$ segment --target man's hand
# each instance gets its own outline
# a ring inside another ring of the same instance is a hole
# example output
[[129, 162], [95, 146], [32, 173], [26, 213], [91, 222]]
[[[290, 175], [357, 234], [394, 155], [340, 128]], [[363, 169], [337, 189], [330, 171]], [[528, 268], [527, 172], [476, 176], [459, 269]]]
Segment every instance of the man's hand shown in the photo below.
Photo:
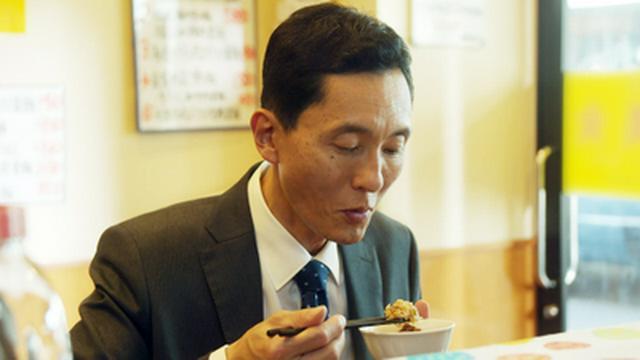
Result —
[[429, 318], [430, 314], [430, 312], [429, 305], [427, 301], [421, 299], [417, 301], [415, 305], [417, 309], [420, 316], [420, 317], [425, 318]]
[[[250, 329], [239, 339], [227, 348], [226, 355], [228, 360], [245, 359], [338, 359], [344, 346], [344, 328], [347, 320], [341, 315], [335, 315], [324, 321], [327, 307], [321, 306], [297, 311], [282, 311], [259, 323]], [[268, 329], [281, 327], [306, 327], [304, 331], [292, 337], [286, 337], [276, 336], [271, 338], [266, 335]]]

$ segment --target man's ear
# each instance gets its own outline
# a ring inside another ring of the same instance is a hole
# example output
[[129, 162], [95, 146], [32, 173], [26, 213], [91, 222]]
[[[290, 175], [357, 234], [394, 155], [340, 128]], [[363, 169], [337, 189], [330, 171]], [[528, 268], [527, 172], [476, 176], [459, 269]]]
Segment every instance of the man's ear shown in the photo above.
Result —
[[251, 118], [251, 127], [256, 147], [263, 159], [273, 164], [278, 163], [278, 153], [275, 141], [277, 134], [282, 132], [282, 128], [276, 116], [271, 111], [264, 109], [258, 109], [253, 114]]

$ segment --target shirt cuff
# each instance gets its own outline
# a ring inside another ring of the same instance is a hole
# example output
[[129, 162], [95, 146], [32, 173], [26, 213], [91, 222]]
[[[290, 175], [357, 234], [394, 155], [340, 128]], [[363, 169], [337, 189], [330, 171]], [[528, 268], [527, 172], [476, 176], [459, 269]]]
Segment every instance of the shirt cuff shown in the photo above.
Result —
[[224, 345], [216, 350], [210, 354], [209, 359], [210, 360], [226, 360], [226, 350], [228, 347], [228, 345]]

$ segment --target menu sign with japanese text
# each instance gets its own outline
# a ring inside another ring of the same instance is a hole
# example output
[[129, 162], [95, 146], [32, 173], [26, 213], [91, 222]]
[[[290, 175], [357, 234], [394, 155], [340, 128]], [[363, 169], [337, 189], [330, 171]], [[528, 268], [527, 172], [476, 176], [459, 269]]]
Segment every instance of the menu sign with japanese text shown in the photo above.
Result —
[[255, 14], [253, 0], [132, 0], [134, 29], [136, 71], [138, 128], [142, 131], [168, 131], [247, 127], [250, 116], [256, 105], [257, 84], [256, 79]]
[[42, 87], [28, 87], [0, 87], [0, 203], [26, 203], [62, 201], [64, 197], [65, 173], [64, 108], [64, 89], [58, 86]]

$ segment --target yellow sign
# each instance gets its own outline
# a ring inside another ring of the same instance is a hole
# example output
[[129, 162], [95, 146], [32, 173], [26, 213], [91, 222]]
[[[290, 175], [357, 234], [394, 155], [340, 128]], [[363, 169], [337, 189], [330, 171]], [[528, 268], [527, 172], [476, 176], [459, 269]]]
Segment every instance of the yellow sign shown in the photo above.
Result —
[[0, 0], [0, 32], [10, 32], [17, 33], [25, 31], [25, 0]]
[[635, 72], [605, 73], [569, 73], [564, 76], [563, 143], [563, 188], [565, 192], [576, 192], [606, 195], [640, 197], [640, 71]]

